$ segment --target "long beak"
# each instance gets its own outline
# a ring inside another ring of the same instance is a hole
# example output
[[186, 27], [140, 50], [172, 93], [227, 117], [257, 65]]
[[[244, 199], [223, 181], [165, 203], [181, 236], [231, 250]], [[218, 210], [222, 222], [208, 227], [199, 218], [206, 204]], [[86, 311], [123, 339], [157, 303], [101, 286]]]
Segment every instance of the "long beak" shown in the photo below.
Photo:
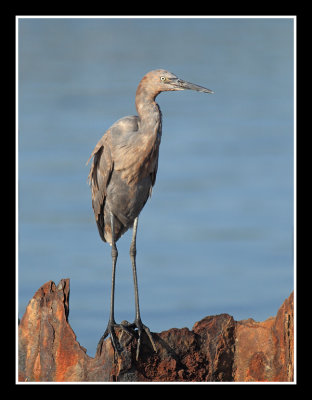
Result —
[[211, 90], [201, 86], [188, 82], [178, 78], [175, 79], [172, 79], [170, 83], [173, 85], [176, 90], [193, 90], [201, 92], [209, 93], [213, 94], [215, 92]]

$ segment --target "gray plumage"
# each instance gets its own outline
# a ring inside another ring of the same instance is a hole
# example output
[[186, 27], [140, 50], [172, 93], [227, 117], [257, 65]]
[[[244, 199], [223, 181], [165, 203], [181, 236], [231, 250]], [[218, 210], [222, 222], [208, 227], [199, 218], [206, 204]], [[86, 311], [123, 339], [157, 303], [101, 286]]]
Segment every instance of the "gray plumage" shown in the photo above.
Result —
[[[131, 336], [130, 328], [138, 328], [138, 334], [137, 359], [139, 354], [141, 332], [145, 330], [156, 352], [156, 348], [149, 329], [142, 324], [139, 307], [136, 271], [136, 232], [138, 221], [138, 217], [152, 192], [152, 188], [155, 184], [158, 165], [159, 148], [161, 140], [162, 128], [162, 118], [160, 109], [154, 98], [163, 91], [174, 91], [186, 89], [212, 93], [209, 89], [184, 81], [167, 71], [160, 69], [147, 73], [142, 79], [137, 88], [135, 102], [138, 116], [128, 116], [120, 119], [110, 127], [96, 145], [88, 161], [93, 158], [89, 175], [92, 197], [92, 205], [99, 233], [102, 240], [111, 244], [113, 265], [110, 319], [106, 330], [98, 346], [99, 352], [106, 336], [110, 334], [114, 350], [120, 353], [120, 345], [117, 340], [114, 328], [118, 326]], [[121, 236], [131, 227], [134, 227], [130, 253], [132, 263], [135, 291], [135, 304], [136, 316], [133, 324], [116, 324], [114, 317], [114, 302], [115, 270], [118, 253], [116, 243]]]

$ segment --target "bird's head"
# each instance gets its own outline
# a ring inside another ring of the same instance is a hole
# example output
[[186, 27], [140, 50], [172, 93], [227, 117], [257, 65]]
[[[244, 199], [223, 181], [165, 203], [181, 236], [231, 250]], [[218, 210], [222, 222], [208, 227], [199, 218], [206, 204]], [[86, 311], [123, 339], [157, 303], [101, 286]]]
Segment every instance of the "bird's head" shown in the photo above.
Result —
[[168, 71], [162, 69], [159, 69], [148, 72], [142, 79], [140, 83], [139, 87], [144, 88], [155, 91], [156, 94], [165, 91], [195, 90], [196, 91], [208, 93], [214, 93], [213, 91], [204, 87], [182, 80], [172, 73]]

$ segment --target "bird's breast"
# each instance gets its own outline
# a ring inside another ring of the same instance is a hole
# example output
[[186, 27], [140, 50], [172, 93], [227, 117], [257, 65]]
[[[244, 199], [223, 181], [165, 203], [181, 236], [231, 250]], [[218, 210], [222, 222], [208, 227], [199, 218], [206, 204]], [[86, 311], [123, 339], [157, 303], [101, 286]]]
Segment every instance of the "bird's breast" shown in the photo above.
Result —
[[113, 149], [114, 170], [121, 173], [121, 178], [129, 184], [132, 182], [138, 183], [138, 182], [154, 172], [157, 168], [159, 148], [161, 139], [161, 129], [157, 126], [156, 130], [152, 132], [146, 131], [140, 131], [133, 133], [130, 140], [122, 142], [120, 145], [116, 145]]

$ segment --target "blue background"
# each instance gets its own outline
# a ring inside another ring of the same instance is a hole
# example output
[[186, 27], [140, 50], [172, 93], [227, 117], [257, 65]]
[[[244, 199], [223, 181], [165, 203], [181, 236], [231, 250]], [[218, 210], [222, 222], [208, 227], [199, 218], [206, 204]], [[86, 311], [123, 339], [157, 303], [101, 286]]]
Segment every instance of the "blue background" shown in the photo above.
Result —
[[[137, 85], [145, 73], [156, 68], [167, 69], [181, 78], [215, 90], [213, 95], [188, 91], [163, 93], [157, 99], [163, 114], [163, 131], [157, 178], [152, 197], [141, 212], [137, 242], [137, 262], [142, 321], [156, 332], [175, 327], [190, 327], [206, 315], [229, 313], [237, 320], [251, 317], [261, 321], [274, 314], [293, 288], [294, 281], [293, 249], [294, 59], [293, 49], [294, 21], [290, 18], [205, 18], [201, 19], [69, 18], [19, 18], [18, 23], [18, 284], [19, 294], [18, 313], [21, 318], [28, 302], [39, 287], [47, 281], [70, 277], [71, 290], [69, 321], [80, 342], [92, 356], [108, 321], [111, 275], [110, 247], [100, 240], [94, 220], [87, 178], [89, 168], [85, 164], [96, 143], [109, 126], [122, 116], [136, 114], [134, 98]], [[132, 236], [129, 232], [118, 241], [119, 255], [116, 278], [116, 320], [134, 319], [134, 300], [129, 247]]]

